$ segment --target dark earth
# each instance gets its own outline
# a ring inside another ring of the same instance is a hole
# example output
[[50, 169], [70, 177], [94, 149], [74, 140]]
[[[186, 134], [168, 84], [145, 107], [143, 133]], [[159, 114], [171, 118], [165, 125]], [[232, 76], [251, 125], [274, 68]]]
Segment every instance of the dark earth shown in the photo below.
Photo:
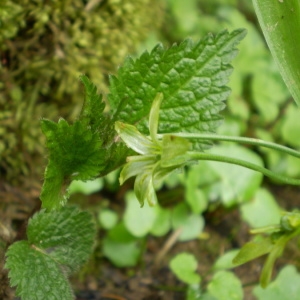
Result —
[[[199, 262], [198, 271], [202, 278], [201, 284], [205, 288], [212, 275], [211, 268], [217, 258], [228, 250], [240, 247], [250, 239], [249, 228], [246, 223], [241, 220], [238, 208], [224, 209], [221, 205], [212, 211], [205, 213], [206, 226], [205, 231], [206, 238], [187, 242], [175, 242], [169, 250], [161, 256], [161, 251], [165, 246], [171, 234], [162, 238], [148, 237], [145, 252], [136, 268], [118, 268], [102, 257], [100, 252], [96, 249], [92, 259], [87, 264], [80, 273], [71, 278], [77, 300], [185, 300], [186, 286], [177, 280], [168, 267], [168, 262], [175, 254], [185, 251], [194, 254]], [[15, 188], [0, 182], [0, 195], [1, 201], [0, 220], [5, 226], [0, 228], [0, 238], [8, 244], [13, 241], [25, 238], [26, 221], [39, 207], [38, 197], [40, 188], [38, 184], [28, 189]], [[232, 270], [242, 280], [246, 300], [255, 300], [250, 291], [257, 284], [264, 259], [260, 258]], [[299, 205], [300, 201], [299, 188], [276, 186], [265, 182], [265, 186], [271, 190], [279, 203], [283, 208], [291, 210]], [[286, 264], [293, 264], [300, 268], [300, 257], [296, 241], [291, 241], [281, 258], [277, 261], [273, 276]], [[1, 245], [1, 272], [0, 299], [6, 300], [19, 299], [14, 296], [14, 290], [8, 286], [7, 272], [3, 269], [4, 256], [3, 251], [3, 245]], [[91, 210], [107, 196], [106, 191], [102, 191], [85, 199], [85, 206]], [[122, 211], [123, 207], [122, 195], [124, 191], [119, 191], [112, 202], [112, 208]], [[100, 240], [104, 232], [99, 231]]]

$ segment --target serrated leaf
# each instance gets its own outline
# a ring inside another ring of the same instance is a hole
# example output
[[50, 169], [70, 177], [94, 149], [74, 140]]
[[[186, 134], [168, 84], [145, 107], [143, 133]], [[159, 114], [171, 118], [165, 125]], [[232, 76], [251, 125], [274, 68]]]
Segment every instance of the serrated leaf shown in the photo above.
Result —
[[83, 107], [81, 112], [80, 119], [90, 125], [93, 132], [101, 130], [100, 129], [103, 125], [104, 117], [103, 113], [104, 107], [105, 109], [105, 104], [102, 100], [102, 95], [97, 94], [97, 89], [95, 85], [91, 82], [87, 76], [81, 74], [80, 79], [84, 85], [85, 89], [85, 98]]
[[37, 300], [41, 299], [48, 300], [62, 300], [60, 299], [70, 300], [74, 299], [72, 291], [66, 276], [58, 264], [50, 256], [46, 255], [42, 252], [35, 250], [33, 246], [26, 241], [19, 241], [10, 246], [6, 254], [7, 258], [5, 268], [9, 269], [10, 286], [17, 286], [16, 293], [19, 296], [24, 300]]
[[47, 146], [49, 153], [49, 162], [45, 172], [45, 179], [41, 194], [42, 208], [53, 209], [61, 207], [66, 201], [66, 189], [71, 180], [89, 180], [96, 176], [104, 166], [105, 152], [101, 147], [102, 143], [98, 134], [94, 133], [82, 122], [76, 121], [71, 125], [67, 123], [64, 119], [60, 119], [58, 123], [47, 120], [42, 120], [42, 130], [47, 139]]
[[68, 267], [71, 271], [75, 270], [86, 261], [91, 253], [95, 235], [95, 227], [90, 214], [87, 211], [81, 212], [75, 207], [66, 207], [60, 210], [48, 212], [42, 211], [36, 214], [29, 222], [27, 230], [28, 242], [41, 249], [43, 249], [54, 259], [61, 264]]
[[[215, 36], [209, 35], [202, 40], [196, 43], [191, 40], [186, 40], [179, 45], [175, 45], [168, 49], [164, 49], [161, 45], [156, 46], [151, 53], [145, 52], [139, 59], [135, 60], [128, 58], [118, 72], [117, 77], [113, 76], [110, 79], [110, 94], [108, 98], [114, 113], [114, 119], [131, 124], [138, 124], [138, 128], [143, 132], [148, 132], [145, 118], [148, 116], [152, 102], [158, 93], [163, 93], [163, 99], [160, 111], [159, 133], [180, 132], [194, 132], [213, 133], [220, 124], [222, 119], [219, 113], [224, 107], [224, 101], [231, 91], [226, 86], [232, 68], [229, 64], [237, 52], [235, 47], [245, 35], [245, 30], [239, 29], [230, 33], [224, 31]], [[194, 143], [195, 148], [202, 149], [207, 146], [207, 142]]]
[[7, 259], [5, 266], [9, 271], [9, 275], [12, 286], [17, 286], [17, 293], [24, 300], [42, 299], [49, 300], [73, 299], [73, 295], [67, 277], [70, 273], [75, 271], [87, 260], [92, 250], [96, 231], [90, 214], [86, 212], [80, 212], [76, 207], [67, 207], [57, 211], [47, 212], [43, 210], [30, 219], [27, 231], [28, 241], [22, 241], [15, 243], [9, 247], [6, 255]]

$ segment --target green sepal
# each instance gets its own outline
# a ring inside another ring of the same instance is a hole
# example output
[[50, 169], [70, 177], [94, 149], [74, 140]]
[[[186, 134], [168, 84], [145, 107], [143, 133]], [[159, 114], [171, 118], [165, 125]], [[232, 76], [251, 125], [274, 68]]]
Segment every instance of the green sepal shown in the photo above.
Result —
[[153, 151], [158, 151], [158, 150], [154, 143], [147, 137], [143, 135], [139, 132], [135, 126], [129, 124], [125, 124], [121, 122], [116, 122], [115, 124], [115, 128], [117, 132], [128, 147], [132, 149], [136, 152], [140, 154], [145, 155], [153, 154]]
[[288, 212], [283, 215], [280, 221], [280, 225], [283, 231], [293, 231], [300, 227], [300, 215], [298, 211], [293, 211], [295, 212]]
[[135, 176], [142, 172], [146, 172], [149, 171], [149, 166], [155, 164], [155, 157], [151, 156], [134, 156], [132, 157], [128, 157], [127, 159], [128, 163], [124, 165], [120, 174], [119, 181], [121, 186], [128, 178]]
[[162, 144], [161, 165], [161, 166], [165, 168], [174, 166], [178, 166], [186, 162], [189, 158], [189, 156], [185, 153], [190, 149], [191, 145], [190, 142], [186, 139], [180, 137], [169, 135], [164, 135], [163, 137]]

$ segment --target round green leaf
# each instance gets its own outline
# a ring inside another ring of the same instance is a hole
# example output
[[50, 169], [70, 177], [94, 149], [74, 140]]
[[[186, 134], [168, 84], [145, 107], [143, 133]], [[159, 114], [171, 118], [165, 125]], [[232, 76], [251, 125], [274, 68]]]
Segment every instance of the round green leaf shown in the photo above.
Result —
[[116, 224], [118, 220], [118, 216], [117, 213], [109, 209], [101, 209], [98, 215], [98, 219], [101, 225], [104, 229], [109, 229], [113, 228]]
[[182, 281], [190, 285], [193, 284], [199, 284], [201, 279], [199, 275], [195, 273], [198, 264], [196, 259], [192, 254], [186, 253], [181, 253], [177, 255], [171, 260], [169, 265], [173, 273]]
[[153, 208], [149, 206], [147, 202], [145, 203], [144, 207], [141, 207], [133, 192], [129, 192], [126, 196], [126, 209], [124, 215], [124, 223], [129, 232], [136, 237], [142, 237], [148, 234], [151, 230], [154, 224], [156, 217], [157, 212]]
[[257, 285], [254, 289], [254, 294], [258, 300], [298, 300], [300, 293], [300, 275], [295, 266], [287, 265], [280, 272], [276, 279], [271, 283], [264, 289]]
[[260, 189], [256, 191], [256, 192], [253, 198], [249, 201], [243, 204], [240, 209], [242, 213], [243, 219], [247, 221], [251, 227], [255, 228], [278, 224], [280, 220], [281, 216], [281, 211], [277, 203], [271, 193], [264, 189]]
[[208, 290], [210, 294], [214, 296], [217, 300], [243, 300], [243, 291], [240, 280], [232, 273], [227, 271], [219, 271], [214, 275], [212, 280], [211, 281], [208, 286]]

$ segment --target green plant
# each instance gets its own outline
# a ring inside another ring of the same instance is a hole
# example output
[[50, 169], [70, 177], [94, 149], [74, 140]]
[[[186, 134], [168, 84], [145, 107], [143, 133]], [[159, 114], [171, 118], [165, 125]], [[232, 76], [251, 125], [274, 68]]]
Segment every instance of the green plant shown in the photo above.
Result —
[[[61, 118], [57, 123], [44, 119], [41, 124], [43, 133], [46, 137], [49, 154], [49, 160], [40, 197], [43, 209], [29, 220], [26, 241], [15, 242], [8, 248], [6, 264], [12, 286], [17, 286], [17, 294], [24, 299], [47, 299], [72, 299], [73, 295], [66, 276], [76, 270], [88, 257], [91, 252], [95, 233], [91, 215], [66, 205], [69, 195], [68, 189], [72, 181], [86, 181], [103, 176], [123, 165], [120, 177], [121, 184], [130, 177], [136, 176], [134, 189], [135, 195], [141, 206], [159, 204], [155, 189], [167, 175], [177, 170], [181, 170], [197, 161], [230, 163], [252, 169], [283, 183], [299, 185], [300, 181], [277, 174], [263, 167], [258, 158], [251, 159], [243, 153], [244, 159], [223, 155], [224, 147], [218, 147], [222, 154], [209, 149], [216, 140], [253, 145], [281, 152], [299, 158], [300, 153], [284, 146], [256, 139], [214, 134], [223, 121], [219, 113], [225, 106], [224, 102], [231, 91], [226, 85], [232, 70], [230, 63], [237, 53], [236, 46], [246, 34], [245, 30], [239, 29], [231, 32], [223, 31], [214, 36], [209, 34], [199, 42], [187, 40], [168, 49], [158, 45], [150, 53], [145, 52], [136, 60], [128, 58], [115, 76], [110, 77], [109, 112], [104, 112], [105, 105], [94, 84], [83, 74], [80, 78], [85, 88], [85, 101], [78, 119], [71, 124]], [[125, 216], [121, 221], [110, 213], [101, 215], [100, 219], [111, 218], [108, 235], [103, 242], [103, 251], [117, 266], [134, 265], [140, 256], [140, 246], [148, 233], [163, 234], [171, 228], [167, 221], [162, 231], [159, 224], [169, 218], [174, 229], [181, 228], [181, 240], [190, 240], [189, 230], [184, 232], [183, 223], [198, 229], [192, 235], [200, 235], [204, 225], [203, 219], [197, 215], [205, 209], [205, 196], [201, 195], [203, 203], [192, 202], [194, 188], [187, 187], [186, 197], [193, 214], [189, 215], [189, 209], [185, 203], [171, 216], [159, 206], [155, 209], [143, 207], [142, 226], [136, 226], [137, 207], [133, 194], [128, 194]], [[262, 286], [268, 285], [274, 262], [288, 241], [299, 234], [299, 213], [284, 213], [280, 225], [269, 228], [275, 232], [268, 237], [246, 244], [234, 259], [235, 264], [243, 263], [260, 255], [269, 253], [262, 276]], [[207, 290], [217, 299], [222, 299], [219, 286], [228, 275], [225, 270], [216, 273]], [[189, 284], [199, 283], [199, 277], [188, 273], [184, 279]], [[116, 246], [129, 255], [121, 257], [115, 252]], [[253, 185], [258, 185], [262, 177], [255, 177]], [[223, 174], [212, 171], [212, 178]], [[228, 202], [233, 201], [233, 194], [226, 198]], [[248, 195], [247, 187], [242, 191]], [[192, 260], [191, 267], [195, 265]]]

